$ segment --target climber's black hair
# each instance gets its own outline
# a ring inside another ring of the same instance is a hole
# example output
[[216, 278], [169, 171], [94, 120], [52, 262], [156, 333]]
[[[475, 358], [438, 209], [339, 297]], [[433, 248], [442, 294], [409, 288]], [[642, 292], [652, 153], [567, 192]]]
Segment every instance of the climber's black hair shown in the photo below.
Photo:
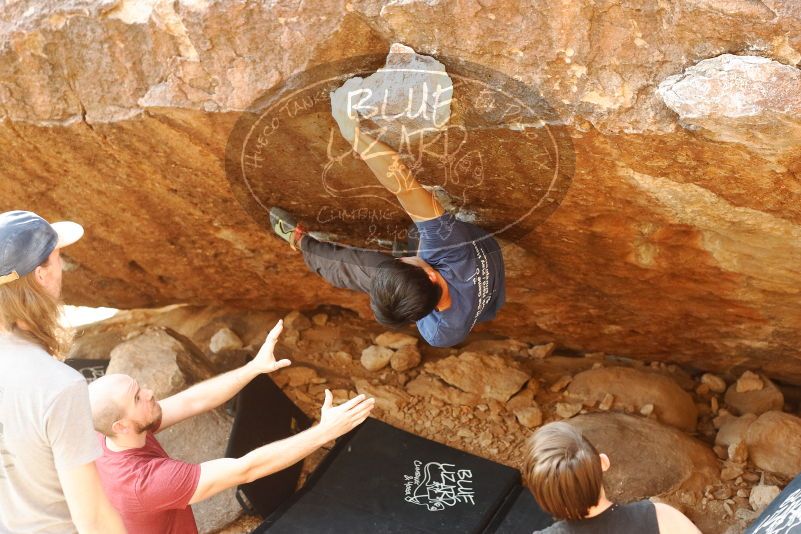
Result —
[[373, 278], [370, 293], [372, 309], [378, 322], [391, 327], [397, 328], [421, 319], [432, 312], [442, 296], [442, 289], [436, 284], [430, 280], [425, 270], [421, 267], [398, 260], [392, 259], [380, 263]]

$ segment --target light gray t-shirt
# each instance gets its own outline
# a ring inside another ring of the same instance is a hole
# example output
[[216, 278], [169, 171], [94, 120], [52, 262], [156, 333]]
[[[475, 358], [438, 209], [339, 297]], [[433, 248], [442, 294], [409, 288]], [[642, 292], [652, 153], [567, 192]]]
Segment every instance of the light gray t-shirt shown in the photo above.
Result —
[[10, 333], [0, 331], [0, 533], [76, 533], [59, 480], [58, 473], [92, 462], [101, 455], [101, 451], [93, 429], [86, 382], [80, 373], [58, 361], [38, 346]]

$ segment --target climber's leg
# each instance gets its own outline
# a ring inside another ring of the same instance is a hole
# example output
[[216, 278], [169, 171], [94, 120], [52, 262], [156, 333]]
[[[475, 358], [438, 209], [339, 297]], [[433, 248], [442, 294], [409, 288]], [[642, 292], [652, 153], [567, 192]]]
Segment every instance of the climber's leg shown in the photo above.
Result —
[[335, 287], [351, 289], [369, 293], [372, 274], [381, 262], [394, 259], [389, 255], [381, 253], [318, 240], [304, 233], [298, 244], [308, 267]]

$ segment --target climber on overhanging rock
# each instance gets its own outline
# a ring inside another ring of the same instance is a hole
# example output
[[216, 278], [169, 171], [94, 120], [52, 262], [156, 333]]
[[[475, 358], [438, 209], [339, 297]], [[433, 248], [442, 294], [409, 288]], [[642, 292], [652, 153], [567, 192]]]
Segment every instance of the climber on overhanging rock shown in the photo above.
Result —
[[475, 225], [457, 220], [453, 214], [446, 212], [434, 195], [419, 184], [395, 150], [360, 130], [357, 118], [346, 108], [345, 99], [332, 98], [333, 114], [343, 136], [373, 172], [383, 186], [393, 193], [419, 230], [419, 244], [416, 256], [396, 259], [384, 253], [349, 247], [316, 239], [308, 234], [285, 210], [273, 207], [270, 212], [270, 221], [275, 232], [289, 243], [294, 250], [300, 249], [309, 268], [335, 286], [369, 293], [373, 312], [380, 323], [393, 327], [401, 327], [414, 320], [424, 340], [433, 346], [446, 347], [456, 345], [465, 339], [475, 324], [492, 320], [505, 301], [504, 263], [499, 245], [488, 233]]

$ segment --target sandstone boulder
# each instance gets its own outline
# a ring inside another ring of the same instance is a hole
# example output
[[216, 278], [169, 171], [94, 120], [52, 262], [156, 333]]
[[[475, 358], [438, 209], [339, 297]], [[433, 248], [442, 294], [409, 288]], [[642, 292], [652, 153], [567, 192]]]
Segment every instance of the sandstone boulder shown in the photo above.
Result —
[[196, 382], [209, 378], [215, 374], [213, 366], [203, 354], [187, 339], [161, 328], [150, 328], [118, 345], [112, 350], [107, 374], [120, 373], [135, 377], [140, 385], [153, 390], [156, 397], [161, 399], [178, 392]]
[[581, 403], [568, 403], [560, 402], [555, 404], [555, 411], [558, 416], [563, 419], [568, 419], [576, 415], [580, 412], [583, 407]]
[[613, 407], [614, 403], [614, 395], [610, 394], [611, 393], [606, 393], [598, 405], [598, 409], [602, 411], [609, 411]]
[[389, 364], [394, 352], [393, 350], [386, 347], [382, 347], [377, 345], [373, 345], [366, 348], [362, 351], [360, 361], [365, 368], [370, 371], [377, 371], [384, 368]]
[[541, 383], [537, 377], [532, 377], [526, 384], [526, 389], [531, 391], [535, 396], [541, 389]]
[[728, 447], [739, 442], [744, 442], [747, 431], [750, 426], [758, 417], [754, 414], [746, 414], [740, 417], [730, 416], [726, 417], [719, 429], [715, 439], [716, 444]]
[[736, 463], [741, 464], [745, 464], [748, 458], [748, 450], [747, 446], [744, 441], [738, 441], [728, 446], [727, 452], [727, 456], [730, 461]]
[[217, 331], [212, 337], [209, 344], [209, 350], [215, 354], [226, 351], [239, 349], [243, 347], [242, 341], [236, 333], [229, 328], [225, 327]]
[[541, 425], [543, 420], [542, 412], [539, 406], [535, 403], [534, 405], [521, 408], [514, 411], [514, 415], [520, 424], [527, 428], [533, 429]]
[[419, 365], [421, 361], [421, 355], [419, 349], [414, 345], [407, 345], [400, 348], [391, 355], [390, 363], [392, 369], [399, 372], [403, 372], [411, 369]]
[[311, 322], [306, 315], [297, 310], [293, 310], [283, 318], [284, 326], [287, 330], [302, 331], [311, 327]]
[[[796, 1], [692, 1], [687, 10], [674, 2], [610, 8], [599, 2], [541, 3], [533, 10], [521, 3], [503, 2], [479, 9], [474, 5], [454, 24], [454, 0], [334, 3], [140, 2], [19, 0], [3, 3], [0, 60], [5, 89], [0, 96], [0, 136], [6, 164], [0, 167], [0, 196], [9, 205], [29, 206], [49, 218], [70, 217], [85, 224], [88, 237], [64, 253], [72, 272], [65, 279], [65, 298], [71, 303], [131, 307], [222, 302], [261, 309], [335, 304], [369, 316], [367, 297], [327, 286], [265, 228], [263, 209], [226, 179], [224, 156], [239, 111], [259, 113], [303, 84], [292, 77], [310, 68], [365, 54], [378, 55], [359, 75], [368, 76], [387, 62], [386, 53], [396, 39], [442, 63], [454, 82], [451, 124], [466, 116], [470, 135], [463, 153], [481, 153], [488, 184], [463, 202], [481, 225], [495, 231], [516, 223], [515, 207], [527, 208], [540, 199], [527, 186], [543, 152], [526, 149], [528, 136], [566, 140], [559, 153], [581, 152], [583, 164], [560, 167], [573, 180], [560, 182], [543, 204], [560, 208], [544, 210], [503, 246], [510, 290], [505, 313], [484, 327], [488, 333], [553, 340], [561, 345], [639, 358], [667, 357], [720, 373], [734, 362], [801, 384], [796, 356], [801, 342], [798, 325], [798, 192], [792, 188], [798, 168], [798, 70], [801, 28]], [[317, 167], [325, 162], [333, 124], [328, 100], [302, 113], [281, 117], [280, 139], [258, 184], [277, 205], [288, 201], [301, 220], [316, 221], [320, 213], [384, 212], [390, 197], [343, 199], [326, 191]], [[483, 119], [479, 110], [497, 106], [500, 87], [511, 88], [518, 82], [543, 99], [548, 128], [500, 127]], [[490, 95], [468, 93], [457, 77], [464, 62], [485, 65]], [[341, 180], [350, 187], [377, 187], [364, 179], [364, 162], [352, 160]], [[344, 216], [330, 218], [321, 230], [351, 234], [355, 222]], [[409, 222], [398, 206], [388, 214], [394, 226]], [[760, 57], [723, 54], [757, 49]]]
[[[784, 398], [782, 392], [771, 380], [764, 376], [748, 378], [744, 386], [739, 380], [728, 388], [723, 401], [736, 413], [741, 414], [751, 413], [758, 415], [771, 410], [782, 410], [784, 403]], [[757, 379], [763, 387], [757, 387]]]
[[742, 464], [728, 461], [724, 462], [724, 463], [720, 473], [720, 477], [722, 481], [729, 481], [734, 480], [740, 477], [744, 474], [744, 467]]
[[406, 384], [406, 391], [414, 396], [436, 398], [449, 404], [475, 406], [481, 402], [481, 396], [477, 394], [466, 392], [460, 389], [448, 385], [435, 376], [426, 373], [422, 373], [417, 377]]
[[738, 393], [742, 393], [762, 390], [765, 386], [764, 381], [755, 373], [751, 371], [745, 371], [737, 380], [735, 386], [735, 391]]
[[465, 352], [459, 355], [446, 358], [426, 366], [427, 372], [436, 375], [444, 381], [466, 392], [475, 394], [490, 399], [506, 402], [526, 384], [530, 377], [528, 373], [516, 367], [512, 362], [499, 356], [476, 353]]
[[695, 430], [698, 416], [698, 412], [691, 395], [678, 386], [673, 380], [664, 374], [625, 367], [608, 367], [588, 370], [574, 376], [566, 391], [570, 397], [579, 400], [589, 406], [602, 402], [609, 393], [614, 396], [613, 408], [623, 409], [627, 407], [635, 411], [648, 410], [647, 406], [652, 405], [651, 411], [662, 422], [690, 432]]
[[549, 357], [553, 352], [556, 346], [556, 343], [550, 343], [543, 345], [537, 345], [532, 347], [528, 349], [528, 354], [531, 358], [538, 359], [543, 359]]
[[536, 391], [530, 388], [525, 388], [509, 400], [506, 404], [506, 409], [513, 412], [516, 410], [525, 407], [530, 406], [535, 403], [534, 399], [536, 395]]
[[801, 473], [801, 418], [780, 411], [768, 411], [759, 416], [749, 427], [746, 433], [745, 440], [751, 461], [759, 468], [791, 478]]
[[597, 413], [574, 417], [567, 422], [578, 427], [600, 452], [606, 453], [611, 461], [611, 469], [604, 474], [605, 486], [611, 500], [628, 501], [656, 496], [667, 496], [673, 494], [692, 494], [701, 493], [704, 487], [716, 480], [719, 474], [717, 458], [709, 447], [678, 430], [654, 420], [617, 413]]
[[563, 375], [550, 385], [549, 391], [556, 393], [560, 392], [566, 388], [573, 378], [571, 375]]
[[528, 428], [534, 428], [542, 424], [543, 416], [541, 409], [535, 400], [536, 390], [529, 388], [525, 388], [506, 403], [507, 410], [514, 414], [519, 423]]

